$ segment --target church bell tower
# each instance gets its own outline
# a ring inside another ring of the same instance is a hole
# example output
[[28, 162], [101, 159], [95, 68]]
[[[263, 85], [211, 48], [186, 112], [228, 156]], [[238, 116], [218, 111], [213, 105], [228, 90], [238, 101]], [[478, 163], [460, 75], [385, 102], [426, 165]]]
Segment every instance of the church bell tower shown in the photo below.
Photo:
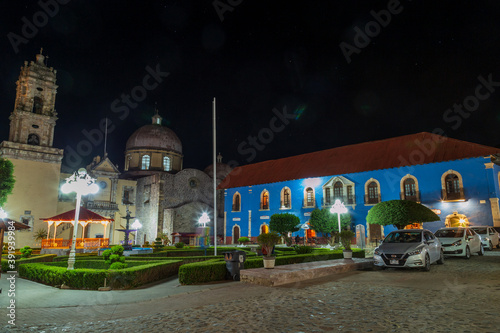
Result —
[[52, 147], [54, 138], [54, 131], [57, 118], [57, 114], [55, 110], [55, 99], [58, 86], [56, 84], [56, 71], [51, 67], [47, 67], [45, 63], [46, 57], [42, 54], [43, 48], [36, 57], [36, 61], [24, 62], [18, 81], [16, 82], [17, 88], [14, 110], [9, 118], [10, 120], [10, 126], [9, 141], [12, 142], [47, 147]]

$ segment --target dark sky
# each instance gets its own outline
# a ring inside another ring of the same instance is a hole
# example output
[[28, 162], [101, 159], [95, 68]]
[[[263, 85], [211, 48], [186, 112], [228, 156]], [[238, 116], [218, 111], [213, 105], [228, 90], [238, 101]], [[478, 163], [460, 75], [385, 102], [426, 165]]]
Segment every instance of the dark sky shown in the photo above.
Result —
[[[138, 127], [150, 123], [156, 102], [166, 125], [176, 132], [183, 144], [184, 166], [203, 169], [211, 163], [212, 145], [211, 105], [213, 96], [217, 98], [218, 148], [226, 162], [232, 160], [241, 165], [367, 141], [439, 129], [450, 137], [493, 146], [500, 145], [500, 69], [500, 4], [497, 0], [483, 1], [260, 1], [255, 0], [181, 1], [69, 1], [41, 0], [58, 6], [44, 23], [43, 7], [36, 1], [9, 0], [0, 2], [1, 69], [0, 106], [1, 141], [8, 139], [8, 117], [14, 106], [16, 81], [23, 61], [33, 61], [41, 46], [49, 56], [48, 64], [57, 69], [58, 90], [56, 106], [58, 116], [54, 147], [77, 150], [79, 143], [86, 139], [83, 132], [99, 128], [99, 122], [106, 117], [114, 123], [114, 130], [108, 135], [108, 151], [112, 160], [123, 168], [125, 141]], [[112, 106], [115, 100], [141, 86], [149, 67], [170, 74], [125, 116]], [[104, 149], [101, 142], [89, 152], [81, 153], [83, 166]], [[356, 40], [359, 46], [348, 62], [340, 46], [343, 41], [353, 51]], [[26, 21], [38, 23], [37, 32], [27, 36], [23, 29]], [[272, 119], [285, 108], [290, 116], [283, 122]], [[453, 111], [454, 104], [464, 104], [473, 111]], [[15, 45], [10, 39], [15, 35], [28, 38]], [[227, 7], [221, 18], [213, 4]], [[480, 76], [494, 83], [482, 88]], [[375, 21], [376, 12], [385, 22], [381, 25]], [[65, 160], [65, 164], [75, 169], [80, 167]], [[369, 31], [364, 40], [357, 31], [365, 32]]]

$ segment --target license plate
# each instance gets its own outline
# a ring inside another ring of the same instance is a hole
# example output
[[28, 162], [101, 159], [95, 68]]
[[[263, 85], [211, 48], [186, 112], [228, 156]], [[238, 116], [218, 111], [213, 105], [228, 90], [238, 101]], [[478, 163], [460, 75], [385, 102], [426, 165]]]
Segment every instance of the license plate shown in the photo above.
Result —
[[390, 260], [390, 264], [393, 265], [398, 265], [399, 264], [399, 260]]

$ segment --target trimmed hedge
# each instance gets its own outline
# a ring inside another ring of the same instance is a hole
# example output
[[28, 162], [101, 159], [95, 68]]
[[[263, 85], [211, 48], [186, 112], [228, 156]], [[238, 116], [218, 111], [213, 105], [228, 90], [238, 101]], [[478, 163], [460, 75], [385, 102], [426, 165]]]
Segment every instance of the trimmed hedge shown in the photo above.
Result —
[[1, 271], [4, 272], [11, 271], [15, 271], [19, 269], [19, 265], [24, 264], [30, 263], [47, 262], [51, 262], [58, 256], [55, 254], [46, 254], [44, 255], [34, 255], [28, 258], [20, 258], [20, 256], [16, 256], [15, 263], [15, 268], [9, 267], [8, 257], [7, 256], [3, 256], [1, 260]]
[[[205, 251], [201, 249], [197, 248], [192, 249], [171, 249], [160, 251], [155, 253], [131, 255], [130, 257], [140, 256], [143, 257], [178, 257], [201, 256], [205, 256]], [[247, 247], [222, 247], [224, 248], [218, 247], [218, 254], [230, 251], [239, 250], [247, 252], [247, 256], [252, 251]], [[213, 256], [214, 252], [214, 248], [208, 248], [206, 251], [207, 255]]]
[[[102, 260], [80, 260], [75, 262], [75, 269], [105, 269], [103, 270], [109, 269], [110, 265], [101, 259]], [[44, 265], [55, 267], [63, 267], [67, 268], [69, 262], [65, 261], [66, 262], [55, 262], [47, 263]], [[131, 267], [133, 267], [148, 264], [148, 262], [140, 261], [127, 261], [126, 263]], [[150, 258], [149, 262], [158, 262], [161, 260], [151, 260]], [[166, 262], [164, 260], [160, 262]]]
[[[107, 285], [115, 289], [128, 289], [169, 277], [177, 274], [179, 268], [182, 262], [175, 260], [170, 261], [152, 261], [148, 263], [141, 263], [136, 266], [118, 270], [98, 269], [84, 269], [67, 270], [66, 267], [60, 267], [48, 264], [37, 263], [21, 265], [19, 268], [19, 276], [34, 281], [54, 286], [65, 284], [70, 287], [76, 289], [90, 289], [95, 290], [104, 285], [104, 280], [107, 279]], [[94, 261], [83, 261], [75, 263], [76, 265], [86, 263], [97, 263]], [[60, 266], [63, 263], [53, 263]]]
[[[77, 253], [75, 256], [76, 260], [84, 258], [93, 257], [97, 257], [101, 260], [103, 260], [102, 257], [98, 257], [97, 254], [98, 253]], [[64, 255], [66, 256], [59, 256], [54, 259], [54, 261], [62, 261], [66, 260], [66, 262], [69, 258], [69, 255]]]
[[[202, 283], [225, 280], [227, 275], [226, 270], [226, 265], [225, 261], [215, 260], [211, 260], [198, 263], [194, 263], [182, 265], [179, 269], [179, 282], [184, 285]], [[315, 253], [298, 255], [278, 256], [276, 258], [275, 265], [284, 265], [318, 261], [341, 259], [343, 258], [342, 250], [335, 250], [328, 253]], [[259, 268], [263, 267], [263, 261], [262, 257], [247, 259], [244, 264], [245, 269]], [[365, 258], [365, 251], [361, 249], [353, 249], [353, 258]]]

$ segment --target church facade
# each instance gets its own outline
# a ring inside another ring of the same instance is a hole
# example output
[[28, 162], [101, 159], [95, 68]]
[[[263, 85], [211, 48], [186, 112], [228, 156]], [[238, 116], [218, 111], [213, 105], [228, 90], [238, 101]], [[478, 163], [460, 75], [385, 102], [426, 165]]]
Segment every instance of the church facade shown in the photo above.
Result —
[[[219, 186], [225, 194], [224, 227], [226, 243], [235, 243], [240, 236], [250, 237], [254, 240], [259, 234], [268, 230], [270, 217], [274, 214], [289, 213], [297, 215], [303, 223], [308, 223], [311, 212], [317, 208], [331, 208], [336, 199], [340, 199], [348, 209], [353, 225], [364, 225], [368, 242], [374, 242], [395, 228], [391, 226], [382, 227], [365, 223], [369, 208], [382, 201], [400, 199], [416, 201], [428, 207], [438, 214], [440, 221], [424, 223], [423, 227], [433, 231], [445, 226], [470, 225], [489, 225], [500, 226], [500, 214], [499, 207], [500, 189], [499, 185], [500, 167], [495, 163], [500, 149], [457, 140], [430, 133], [419, 133], [411, 135], [335, 148], [328, 150], [243, 166], [234, 169]], [[319, 237], [313, 230], [300, 230], [298, 234], [308, 237]]]
[[[203, 171], [195, 169], [183, 169], [182, 143], [174, 132], [161, 124], [162, 119], [157, 110], [151, 124], [142, 126], [129, 137], [126, 146], [124, 172], [120, 171], [105, 153], [103, 157], [97, 156], [85, 168], [96, 181], [100, 188], [99, 193], [82, 197], [82, 206], [104, 217], [115, 220], [110, 225], [92, 224], [78, 230], [77, 238], [109, 238], [109, 244], [119, 244], [124, 238], [124, 233], [118, 230], [125, 228], [127, 214], [138, 219], [143, 226], [138, 232], [130, 234], [132, 241], [140, 245], [147, 241], [152, 243], [159, 233], [170, 235], [178, 232], [184, 241], [194, 242], [198, 219], [204, 211], [213, 216], [213, 165]], [[64, 151], [53, 146], [57, 115], [55, 104], [57, 90], [55, 69], [46, 65], [46, 60], [41, 51], [36, 57], [36, 61], [25, 62], [17, 82], [15, 105], [10, 117], [9, 139], [0, 143], [0, 156], [11, 161], [14, 165], [15, 187], [4, 208], [9, 217], [29, 225], [30, 229], [16, 232], [16, 248], [25, 246], [40, 247], [41, 242], [33, 238], [39, 230], [46, 230], [47, 238], [62, 239], [71, 239], [73, 232], [72, 224], [66, 223], [59, 225], [55, 223], [49, 225], [41, 220], [75, 209], [75, 194], [62, 194], [60, 187], [71, 174], [61, 171]], [[217, 182], [221, 181], [231, 170], [219, 157], [217, 165]], [[223, 235], [223, 191], [219, 190], [219, 234]]]

